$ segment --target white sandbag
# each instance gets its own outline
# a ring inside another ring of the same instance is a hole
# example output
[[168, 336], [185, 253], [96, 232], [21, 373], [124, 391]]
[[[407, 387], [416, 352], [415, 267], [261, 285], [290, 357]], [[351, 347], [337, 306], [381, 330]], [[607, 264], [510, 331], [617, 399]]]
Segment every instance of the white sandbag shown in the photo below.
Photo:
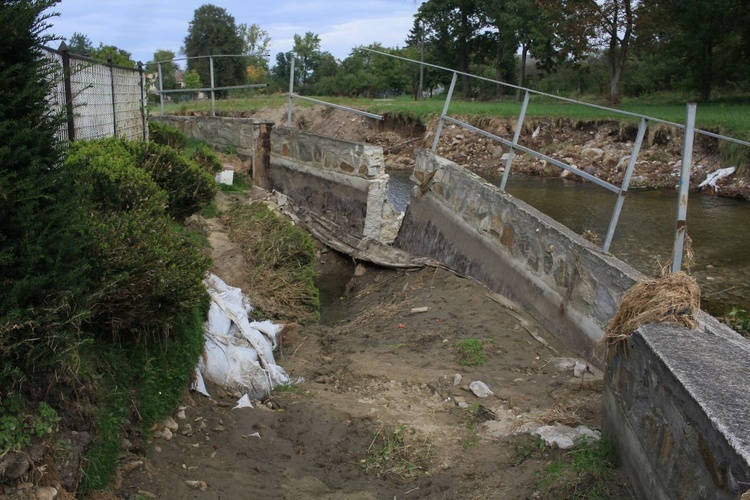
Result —
[[238, 288], [230, 287], [215, 275], [211, 275], [205, 281], [212, 300], [207, 321], [204, 326], [205, 346], [204, 354], [198, 364], [198, 370], [203, 377], [217, 384], [246, 393], [254, 399], [264, 399], [275, 386], [289, 383], [290, 379], [282, 367], [275, 364], [273, 352], [276, 342], [276, 336], [282, 327], [267, 321], [253, 324], [264, 330], [265, 334], [252, 326], [248, 319], [247, 314], [252, 308], [247, 298]]

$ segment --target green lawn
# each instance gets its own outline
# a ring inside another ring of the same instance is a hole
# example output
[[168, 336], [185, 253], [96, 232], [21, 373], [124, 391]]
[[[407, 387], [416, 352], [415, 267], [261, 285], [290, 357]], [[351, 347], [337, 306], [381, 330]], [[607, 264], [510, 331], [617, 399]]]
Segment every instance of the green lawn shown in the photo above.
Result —
[[[750, 137], [750, 99], [727, 99], [698, 105], [696, 119], [698, 128], [707, 129], [746, 140]], [[385, 99], [318, 97], [320, 100], [380, 114], [387, 113], [400, 113], [422, 118], [427, 118], [440, 114], [444, 105], [445, 95], [417, 102], [408, 97]], [[568, 118], [579, 120], [602, 119], [636, 120], [625, 115], [541, 96], [532, 96], [526, 116], [535, 117]], [[619, 109], [681, 124], [685, 120], [686, 108], [685, 102], [676, 102], [677, 96], [633, 100], [626, 100]], [[449, 109], [450, 116], [465, 115], [516, 117], [520, 111], [521, 104], [509, 96], [506, 100], [485, 102], [454, 99]], [[216, 100], [216, 110], [222, 113], [254, 111], [266, 107], [278, 107], [288, 103], [288, 97], [282, 93], [273, 95]], [[185, 103], [169, 104], [165, 106], [166, 113], [177, 113], [189, 111], [210, 111], [210, 100], [204, 100]], [[297, 98], [294, 106], [311, 106], [312, 104]], [[157, 105], [151, 107], [151, 113], [160, 113]]]

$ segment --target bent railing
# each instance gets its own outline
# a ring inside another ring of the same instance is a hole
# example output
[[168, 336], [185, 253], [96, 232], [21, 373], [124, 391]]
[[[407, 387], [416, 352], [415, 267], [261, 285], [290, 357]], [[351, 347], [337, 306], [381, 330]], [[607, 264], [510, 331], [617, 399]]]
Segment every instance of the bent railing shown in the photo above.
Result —
[[[601, 251], [608, 254], [617, 225], [624, 201], [649, 122], [659, 123], [683, 130], [684, 134], [680, 183], [672, 260], [672, 272], [680, 270], [686, 230], [686, 218], [693, 145], [695, 133], [749, 147], [750, 142], [695, 128], [696, 104], [687, 104], [686, 123], [682, 124], [640, 114], [558, 96], [508, 83], [370, 49], [362, 48], [366, 51], [445, 71], [452, 72], [453, 76], [438, 124], [431, 150], [436, 153], [444, 122], [448, 122], [496, 141], [508, 147], [509, 151], [499, 189], [504, 192], [516, 150], [529, 154], [607, 189], [618, 195]], [[529, 99], [532, 94], [546, 97], [569, 103], [581, 105], [632, 118], [639, 119], [639, 128], [623, 178], [621, 185], [618, 187], [571, 165], [519, 144], [520, 135], [529, 103]], [[459, 75], [497, 84], [524, 92], [524, 97], [512, 140], [495, 135], [452, 117], [448, 113], [457, 79]]]

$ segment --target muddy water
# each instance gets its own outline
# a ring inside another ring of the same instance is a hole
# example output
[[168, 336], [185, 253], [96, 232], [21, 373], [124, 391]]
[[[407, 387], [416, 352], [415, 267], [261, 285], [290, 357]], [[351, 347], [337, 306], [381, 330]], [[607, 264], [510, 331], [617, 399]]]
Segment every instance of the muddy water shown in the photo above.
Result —
[[[691, 238], [696, 260], [692, 272], [700, 284], [702, 293], [702, 308], [717, 316], [724, 315], [734, 304], [750, 312], [750, 203], [704, 195], [691, 195], [688, 204], [688, 233]], [[652, 274], [659, 265], [667, 262], [671, 254], [676, 214], [677, 193], [673, 191], [632, 190], [628, 193], [610, 252], [645, 274]], [[531, 205], [579, 234], [588, 229], [605, 237], [615, 202], [615, 194], [593, 184], [557, 179], [521, 178], [515, 177], [508, 180], [508, 192]], [[410, 172], [392, 171], [388, 198], [398, 198], [398, 209], [404, 211], [412, 184], [408, 178]], [[499, 178], [487, 178], [495, 185], [499, 185]]]

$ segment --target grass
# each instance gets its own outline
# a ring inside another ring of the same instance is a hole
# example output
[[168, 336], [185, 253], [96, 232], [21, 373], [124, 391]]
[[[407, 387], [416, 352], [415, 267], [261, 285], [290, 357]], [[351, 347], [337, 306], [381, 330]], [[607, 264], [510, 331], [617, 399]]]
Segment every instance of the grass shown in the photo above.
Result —
[[464, 418], [464, 426], [467, 431], [467, 436], [463, 443], [463, 449], [465, 450], [476, 447], [479, 441], [477, 418], [477, 415], [479, 411], [480, 405], [478, 402], [474, 402], [466, 410]]
[[237, 243], [251, 271], [250, 296], [251, 302], [255, 308], [254, 317], [260, 310], [268, 317], [280, 321], [307, 324], [316, 322], [319, 317], [319, 294], [314, 282], [315, 274], [315, 248], [310, 235], [294, 225], [284, 217], [272, 212], [262, 201], [249, 204], [236, 204], [225, 214], [231, 240]]
[[529, 459], [534, 458], [541, 458], [546, 457], [549, 451], [545, 442], [542, 438], [535, 437], [530, 434], [525, 434], [518, 437], [518, 441], [515, 446], [515, 453], [513, 461], [513, 466], [515, 467], [519, 466]]
[[543, 498], [590, 499], [609, 499], [618, 497], [616, 489], [619, 485], [613, 485], [610, 481], [610, 474], [617, 465], [617, 457], [614, 447], [604, 435], [599, 442], [593, 442], [583, 439], [578, 441], [575, 448], [565, 453], [548, 464], [541, 473], [536, 486]]
[[241, 174], [234, 173], [236, 174], [233, 177], [233, 182], [231, 185], [227, 184], [220, 184], [220, 188], [222, 192], [229, 193], [246, 193], [252, 188], [252, 184], [247, 177]]
[[432, 446], [425, 439], [420, 439], [415, 430], [404, 425], [399, 425], [392, 431], [384, 432], [385, 426], [381, 428], [375, 435], [370, 446], [367, 451], [367, 456], [360, 461], [360, 465], [366, 473], [373, 473], [382, 478], [396, 476], [404, 480], [413, 479], [422, 475], [427, 475], [429, 463], [434, 455]]
[[[740, 138], [750, 138], [750, 122], [747, 118], [750, 107], [750, 100], [732, 97], [720, 98], [712, 102], [698, 104], [696, 120], [698, 127], [704, 129], [718, 129], [728, 135]], [[322, 96], [320, 100], [380, 114], [389, 113], [418, 118], [425, 122], [440, 115], [444, 104], [445, 96], [441, 95], [421, 101], [415, 101], [405, 96], [384, 100]], [[623, 114], [599, 109], [594, 107], [566, 102], [543, 96], [532, 96], [527, 113], [528, 117], [566, 118], [576, 120], [610, 120], [637, 121], [637, 119]], [[673, 94], [665, 94], [636, 99], [626, 99], [618, 109], [622, 111], [646, 115], [658, 119], [680, 123], [685, 122], [686, 104], [694, 96]], [[510, 97], [501, 101], [466, 101], [454, 96], [449, 109], [449, 115], [516, 118], [520, 112], [521, 104]], [[216, 101], [216, 110], [220, 113], [251, 113], [263, 108], [275, 108], [288, 104], [288, 97], [282, 94], [229, 99]], [[166, 105], [165, 112], [174, 114], [189, 111], [210, 112], [210, 101], [204, 100], [187, 103]], [[602, 99], [589, 96], [581, 99], [592, 104], [603, 105]], [[297, 99], [293, 106], [309, 107], [313, 104]]]
[[456, 359], [459, 364], [463, 366], [481, 366], [487, 362], [487, 358], [484, 352], [484, 342], [477, 339], [466, 339], [456, 343]]
[[304, 389], [297, 385], [289, 383], [291, 384], [285, 384], [279, 385], [273, 388], [273, 393], [278, 394], [290, 394], [303, 395], [307, 396], [310, 395], [309, 391], [304, 390]]

